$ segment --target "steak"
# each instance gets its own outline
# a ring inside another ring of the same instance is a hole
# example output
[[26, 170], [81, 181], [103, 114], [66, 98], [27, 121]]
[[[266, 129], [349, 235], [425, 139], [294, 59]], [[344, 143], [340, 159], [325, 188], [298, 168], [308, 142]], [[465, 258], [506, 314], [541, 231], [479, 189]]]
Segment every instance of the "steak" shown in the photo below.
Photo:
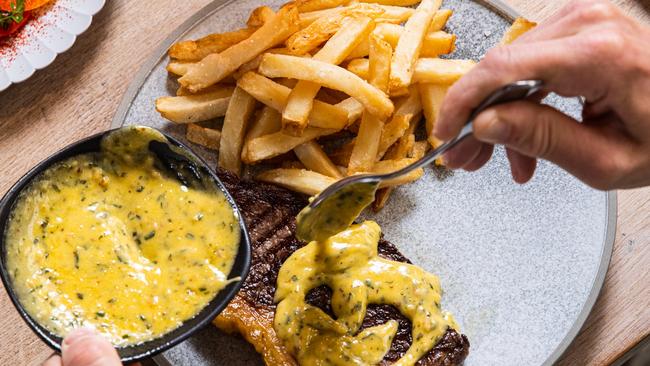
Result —
[[[273, 329], [275, 306], [273, 302], [277, 277], [281, 266], [290, 255], [305, 244], [295, 237], [295, 217], [308, 202], [304, 197], [285, 189], [264, 183], [241, 180], [228, 172], [220, 171], [218, 175], [238, 205], [249, 232], [252, 248], [252, 258], [250, 272], [238, 294], [225, 309], [213, 322], [217, 327], [227, 332], [240, 334], [255, 347], [263, 357], [267, 365], [296, 365], [296, 362], [283, 345]], [[381, 365], [389, 365], [400, 358], [407, 350], [412, 342], [410, 321], [391, 305], [372, 305], [368, 306], [362, 329], [385, 323], [390, 320], [398, 320], [399, 327], [390, 349]], [[449, 328], [436, 346], [419, 361], [417, 365], [449, 366], [462, 364], [469, 351], [469, 342], [467, 337]], [[324, 285], [310, 291], [306, 298], [309, 303], [332, 315], [330, 306], [331, 290]], [[380, 257], [396, 261], [411, 263], [392, 244], [382, 238], [377, 246]]]

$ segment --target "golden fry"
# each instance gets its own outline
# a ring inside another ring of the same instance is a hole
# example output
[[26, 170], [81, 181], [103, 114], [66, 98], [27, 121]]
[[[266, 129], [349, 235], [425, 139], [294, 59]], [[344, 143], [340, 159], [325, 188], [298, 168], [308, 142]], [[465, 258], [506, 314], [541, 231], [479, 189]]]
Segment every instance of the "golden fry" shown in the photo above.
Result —
[[[376, 23], [389, 23], [400, 24], [411, 17], [415, 10], [414, 8], [385, 5], [367, 4], [355, 4], [345, 7], [341, 7], [308, 12], [300, 14], [300, 28], [304, 29], [319, 19], [340, 15], [357, 16], [368, 16], [375, 19]], [[384, 11], [380, 15], [376, 16], [377, 9]]]
[[386, 93], [388, 93], [389, 80], [390, 76], [392, 53], [392, 46], [375, 35], [370, 35], [369, 58], [369, 83]]
[[288, 6], [283, 8], [272, 18], [245, 40], [236, 44], [220, 53], [214, 53], [207, 56], [195, 64], [190, 66], [186, 73], [179, 79], [179, 83], [193, 92], [200, 90], [218, 82], [247, 62], [266, 50], [271, 48], [282, 42], [297, 30], [298, 12], [296, 6]]
[[321, 10], [326, 9], [335, 8], [339, 6], [344, 5], [350, 2], [350, 0], [298, 0], [294, 2], [297, 4], [299, 12], [303, 13]]
[[247, 154], [245, 163], [251, 164], [283, 154], [306, 142], [322, 136], [334, 133], [337, 130], [329, 129], [324, 129], [309, 127], [303, 131], [302, 136], [293, 136], [278, 132], [256, 138], [248, 142], [247, 147]]
[[449, 87], [448, 85], [430, 84], [419, 84], [419, 88], [423, 107], [426, 121], [426, 127], [427, 137], [433, 147], [436, 147], [435, 138], [433, 135], [433, 130], [443, 101]]
[[241, 171], [241, 154], [248, 123], [255, 109], [256, 101], [253, 97], [240, 88], [236, 88], [230, 100], [226, 113], [222, 130], [222, 139], [219, 154], [219, 167], [223, 168], [239, 175]]
[[186, 137], [188, 141], [192, 142], [212, 150], [219, 150], [220, 145], [221, 133], [219, 130], [212, 129], [203, 127], [196, 124], [188, 124], [187, 126]]
[[213, 53], [219, 53], [236, 44], [248, 38], [255, 32], [256, 28], [247, 28], [229, 32], [212, 34], [196, 40], [188, 40], [179, 42], [171, 46], [168, 53], [171, 58], [182, 61], [196, 62]]
[[538, 24], [521, 17], [518, 17], [513, 23], [505, 33], [500, 43], [502, 45], [506, 45], [511, 43], [515, 41], [519, 37], [536, 26]]
[[390, 85], [391, 95], [398, 95], [406, 93], [406, 88], [410, 85], [413, 74], [414, 65], [419, 57], [420, 51], [424, 37], [435, 13], [440, 7], [442, 0], [423, 0], [417, 8], [414, 14], [406, 23], [402, 34], [395, 49], [392, 61], [391, 68]]
[[[350, 18], [363, 17], [376, 18], [385, 12], [381, 7], [373, 4], [358, 4], [350, 7], [342, 8], [342, 12], [328, 16], [324, 16], [316, 20], [308, 26], [292, 35], [286, 42], [287, 47], [293, 55], [301, 55], [311, 51], [326, 41], [342, 27]], [[350, 50], [354, 48], [350, 46]]]
[[439, 31], [445, 27], [448, 20], [451, 16], [453, 12], [448, 9], [444, 9], [436, 12], [432, 20], [428, 29], [428, 33]]
[[350, 97], [336, 104], [337, 107], [344, 109], [347, 113], [348, 117], [346, 125], [348, 127], [360, 118], [363, 112], [363, 105], [354, 98]]
[[[413, 83], [452, 84], [472, 69], [476, 63], [471, 60], [445, 59], [433, 58], [421, 58], [416, 62], [412, 80]], [[347, 70], [365, 80], [368, 78], [369, 60], [364, 58], [352, 60], [348, 63]]]
[[472, 69], [476, 63], [471, 60], [453, 60], [433, 58], [422, 58], [417, 61], [413, 77], [413, 83], [452, 84]]
[[[369, 113], [363, 113], [361, 122], [347, 169], [348, 174], [353, 174], [362, 171], [369, 171], [374, 165], [379, 149], [382, 132], [384, 125], [384, 120], [376, 116]], [[375, 36], [371, 36], [370, 43], [369, 78], [372, 85], [385, 92], [387, 91], [390, 72], [390, 62], [392, 53], [392, 49], [389, 44]]]
[[288, 189], [308, 195], [315, 195], [319, 193], [330, 185], [337, 181], [336, 179], [319, 173], [303, 169], [273, 169], [260, 173], [256, 178], [257, 180], [282, 186]]
[[262, 136], [277, 132], [281, 129], [281, 117], [278, 111], [265, 105], [257, 114], [255, 118], [249, 127], [248, 131], [244, 140], [244, 144], [242, 150], [242, 161], [249, 161], [248, 154], [248, 143], [254, 139]]
[[[260, 54], [250, 61], [243, 64], [232, 74], [235, 79], [239, 79], [244, 73], [251, 71], [256, 71], [258, 68], [262, 58], [263, 54]], [[276, 48], [265, 51], [265, 53], [289, 54], [289, 51], [285, 48]]]
[[166, 69], [169, 73], [180, 76], [184, 75], [188, 71], [189, 67], [193, 64], [192, 62], [182, 61], [172, 61], [167, 65]]
[[455, 49], [455, 44], [456, 36], [452, 34], [447, 33], [443, 31], [438, 31], [429, 33], [424, 37], [423, 45], [421, 50], [420, 57], [437, 57], [444, 54], [448, 54], [452, 53]]
[[[374, 22], [369, 17], [360, 17], [356, 18], [350, 18], [345, 22], [343, 27], [330, 39], [320, 51], [314, 55], [313, 59], [333, 64], [338, 64], [360, 43], [362, 39], [367, 38], [374, 26]], [[306, 81], [299, 81], [290, 94], [283, 112], [283, 128], [288, 134], [299, 135], [307, 125], [309, 113], [312, 109], [314, 100], [320, 88], [319, 84], [313, 83]]]
[[[420, 57], [436, 57], [443, 54], [449, 54], [455, 50], [456, 36], [442, 31], [433, 31], [426, 34], [423, 41], [420, 53]], [[378, 36], [395, 48], [405, 28], [397, 24], [385, 23], [379, 23], [375, 28], [372, 34]], [[366, 40], [358, 45], [349, 55], [347, 59], [351, 60], [368, 56], [369, 52], [369, 42]]]
[[[281, 112], [285, 107], [290, 93], [290, 89], [254, 72], [249, 72], [241, 77], [238, 81], [238, 86], [245, 90], [255, 98], [264, 104]], [[348, 123], [348, 114], [345, 109], [316, 100], [315, 100], [311, 111], [308, 118], [310, 126], [315, 127], [339, 130], [343, 129]]]
[[298, 158], [304, 165], [308, 169], [334, 178], [339, 179], [343, 177], [338, 169], [326, 154], [318, 143], [314, 141], [309, 141], [301, 145], [300, 145], [293, 149], [294, 152]]
[[213, 91], [194, 95], [167, 97], [161, 97], [156, 100], [156, 110], [165, 118], [173, 122], [180, 123], [192, 123], [204, 121], [225, 115], [229, 101], [234, 89], [233, 87], [226, 86], [222, 86]]
[[421, 159], [427, 153], [431, 146], [428, 141], [416, 141], [408, 155], [410, 158], [417, 159]]
[[255, 28], [255, 29], [260, 27], [270, 20], [275, 14], [275, 13], [270, 7], [266, 6], [262, 6], [253, 10], [250, 15], [246, 23], [249, 28]]
[[416, 4], [420, 2], [420, 0], [358, 0], [361, 2], [374, 3], [382, 5], [403, 6], [411, 6]]
[[382, 91], [371, 85], [352, 73], [338, 66], [314, 60], [291, 56], [282, 55], [266, 54], [260, 65], [259, 72], [269, 77], [286, 77], [313, 82], [329, 88], [342, 91], [361, 102], [367, 111], [381, 119], [388, 118], [392, 113], [394, 108], [392, 102]]

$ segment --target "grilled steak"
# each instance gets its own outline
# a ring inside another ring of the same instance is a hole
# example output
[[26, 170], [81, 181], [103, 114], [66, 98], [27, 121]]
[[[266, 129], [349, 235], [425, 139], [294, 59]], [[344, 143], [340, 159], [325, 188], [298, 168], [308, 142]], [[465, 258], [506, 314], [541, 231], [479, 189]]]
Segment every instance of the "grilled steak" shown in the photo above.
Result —
[[[278, 272], [284, 261], [295, 251], [306, 244], [295, 238], [295, 218], [298, 213], [308, 202], [305, 198], [287, 190], [263, 183], [240, 180], [233, 175], [222, 171], [219, 176], [240, 208], [250, 234], [252, 246], [252, 260], [250, 272], [237, 296], [214, 322], [216, 326], [225, 331], [242, 334], [256, 349], [263, 357], [267, 365], [293, 365], [297, 363], [284, 347], [272, 328], [275, 308], [273, 300]], [[381, 324], [393, 319], [398, 321], [399, 327], [390, 350], [384, 359], [383, 364], [388, 365], [400, 358], [408, 349], [412, 341], [410, 322], [393, 307], [389, 305], [369, 305], [362, 329]], [[448, 366], [461, 364], [469, 352], [469, 343], [466, 337], [449, 328], [444, 336], [432, 350], [418, 362], [418, 365]], [[307, 296], [307, 301], [332, 315], [330, 307], [331, 290], [324, 285], [311, 291]], [[379, 255], [390, 260], [411, 263], [392, 244], [382, 238], [378, 246]]]

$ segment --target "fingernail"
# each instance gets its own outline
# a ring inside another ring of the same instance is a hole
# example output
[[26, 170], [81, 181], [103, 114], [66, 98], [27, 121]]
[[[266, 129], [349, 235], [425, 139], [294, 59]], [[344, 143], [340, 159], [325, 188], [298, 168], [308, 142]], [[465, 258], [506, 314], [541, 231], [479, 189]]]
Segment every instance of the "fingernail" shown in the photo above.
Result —
[[75, 330], [66, 336], [62, 344], [62, 349], [64, 349], [79, 341], [88, 337], [93, 337], [97, 335], [97, 333], [94, 329], [88, 328], [81, 328]]
[[490, 143], [503, 143], [507, 141], [509, 132], [509, 128], [507, 124], [499, 120], [495, 112], [489, 110], [479, 115], [475, 122], [478, 127], [474, 130], [477, 131], [476, 136], [479, 140]]

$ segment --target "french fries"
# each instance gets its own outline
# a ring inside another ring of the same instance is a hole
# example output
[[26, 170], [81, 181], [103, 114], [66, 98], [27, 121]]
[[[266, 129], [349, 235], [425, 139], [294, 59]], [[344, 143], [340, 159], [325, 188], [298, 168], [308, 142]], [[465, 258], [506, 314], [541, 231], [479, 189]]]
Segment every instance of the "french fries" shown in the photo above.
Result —
[[424, 39], [423, 44], [420, 55], [423, 57], [437, 57], [441, 55], [448, 54], [452, 53], [455, 49], [455, 44], [456, 36], [452, 34], [447, 33], [443, 31], [437, 31], [426, 34]]
[[360, 0], [360, 2], [364, 2], [373, 3], [384, 5], [401, 6], [411, 6], [416, 4], [419, 3], [419, 0]]
[[[308, 195], [317, 194], [336, 181], [353, 174], [394, 172], [419, 159], [441, 143], [432, 134], [443, 99], [449, 87], [475, 65], [475, 61], [437, 58], [455, 52], [456, 35], [444, 30], [453, 11], [439, 9], [442, 0], [295, 0], [280, 7], [277, 12], [266, 6], [255, 8], [241, 29], [209, 35], [196, 40], [178, 42], [170, 48], [167, 69], [171, 75], [177, 75], [180, 86], [174, 96], [157, 98], [156, 107], [163, 118], [187, 126], [186, 137], [191, 142], [219, 152], [219, 166], [239, 174], [243, 164], [257, 164], [261, 172], [256, 178]], [[420, 169], [381, 185], [376, 194], [373, 209], [383, 208], [396, 186], [420, 179], [424, 170]], [[502, 44], [509, 44], [535, 24], [524, 19], [517, 19], [503, 37]], [[225, 116], [221, 130], [206, 127], [195, 123]], [[424, 114], [427, 140], [416, 141]]]
[[241, 157], [242, 161], [250, 161], [248, 154], [248, 146], [249, 142], [256, 138], [279, 131], [281, 128], [281, 117], [279, 112], [270, 107], [266, 106], [257, 113], [256, 117], [250, 126], [244, 140], [244, 144], [242, 150], [242, 155]]
[[500, 43], [502, 45], [506, 45], [511, 43], [515, 41], [519, 37], [536, 26], [538, 24], [521, 17], [516, 19], [503, 36], [503, 37]]
[[476, 63], [471, 60], [453, 60], [434, 58], [422, 58], [417, 61], [413, 75], [413, 83], [420, 83], [452, 84], [472, 69]]
[[443, 9], [445, 10], [440, 10], [436, 12], [432, 20], [428, 29], [428, 32], [434, 32], [442, 30], [446, 25], [453, 12], [448, 9]]
[[[254, 72], [249, 72], [241, 77], [238, 81], [238, 86], [246, 91], [259, 101], [264, 104], [281, 112], [285, 107], [290, 93], [290, 89]], [[345, 109], [315, 100], [308, 118], [310, 126], [314, 127], [338, 130], [342, 129], [348, 124], [348, 113]]]
[[186, 137], [189, 141], [210, 149], [215, 150], [219, 150], [220, 146], [221, 132], [218, 130], [203, 127], [196, 124], [188, 124], [187, 128]]
[[225, 115], [230, 98], [233, 93], [234, 88], [229, 86], [223, 86], [209, 92], [195, 95], [191, 95], [170, 97], [161, 97], [156, 100], [156, 110], [165, 118], [173, 122], [180, 123], [194, 123], [208, 120]]
[[449, 87], [448, 85], [440, 84], [419, 84], [419, 88], [426, 121], [426, 131], [428, 140], [434, 148], [438, 146], [438, 141], [433, 134], [433, 130], [444, 98]]
[[283, 154], [292, 150], [296, 147], [313, 139], [336, 132], [336, 130], [307, 127], [301, 136], [295, 136], [284, 134], [282, 131], [262, 136], [251, 140], [247, 145], [247, 155], [245, 163], [251, 164]]
[[210, 54], [195, 64], [190, 65], [186, 73], [178, 80], [180, 84], [193, 92], [203, 89], [218, 82], [234, 71], [243, 64], [251, 60], [264, 51], [278, 45], [296, 31], [298, 26], [298, 11], [296, 7], [291, 5], [283, 8], [261, 27], [246, 39], [228, 48], [222, 52]]
[[293, 151], [306, 168], [319, 173], [338, 179], [344, 178], [343, 176], [327, 155], [319, 144], [313, 141], [309, 141], [296, 147]]
[[[369, 17], [361, 17], [357, 18], [349, 18], [344, 25], [325, 45], [319, 52], [315, 54], [313, 59], [333, 64], [338, 64], [343, 61], [350, 51], [360, 43], [362, 39], [367, 38], [375, 23]], [[290, 94], [283, 112], [283, 128], [287, 133], [295, 135], [300, 135], [306, 126], [308, 117], [313, 107], [313, 101], [320, 89], [320, 85], [306, 81], [301, 80], [293, 89]]]
[[297, 32], [287, 39], [286, 44], [288, 50], [294, 55], [301, 55], [311, 51], [327, 40], [339, 30], [350, 18], [356, 18], [361, 17], [374, 19], [384, 13], [384, 10], [379, 6], [372, 4], [357, 4], [346, 9], [334, 15], [322, 17], [315, 21], [305, 28]]
[[[423, 41], [420, 53], [421, 57], [436, 57], [443, 54], [449, 54], [455, 50], [455, 35], [447, 33], [443, 31], [433, 31], [426, 34]], [[396, 24], [386, 23], [379, 23], [376, 27], [372, 34], [380, 37], [394, 48], [397, 44], [401, 36], [404, 31], [404, 27]], [[366, 40], [358, 45], [349, 55], [348, 59], [362, 58], [369, 54], [369, 42]]]
[[[353, 174], [362, 171], [369, 171], [374, 165], [379, 148], [383, 128], [384, 124], [384, 120], [370, 113], [364, 112], [348, 166], [347, 174]], [[392, 49], [389, 44], [375, 36], [370, 36], [370, 43], [369, 76], [372, 85], [381, 90], [387, 93], [389, 80]]]
[[256, 100], [241, 88], [236, 88], [231, 96], [226, 113], [222, 130], [222, 136], [219, 154], [219, 166], [232, 172], [239, 175], [241, 171], [241, 154], [245, 135], [247, 128], [248, 122], [254, 111]]
[[394, 53], [391, 66], [390, 85], [391, 95], [401, 95], [405, 93], [413, 75], [414, 64], [418, 59], [424, 36], [428, 28], [435, 13], [440, 7], [442, 0], [422, 0], [412, 17], [407, 21], [404, 27], [404, 31], [399, 40]]
[[264, 182], [276, 184], [291, 190], [308, 195], [315, 195], [319, 193], [330, 185], [337, 181], [336, 179], [319, 173], [303, 169], [286, 169], [280, 168], [278, 169], [274, 169], [263, 172], [256, 176], [256, 179]]
[[266, 6], [262, 6], [253, 10], [250, 15], [246, 23], [249, 28], [259, 28], [272, 18], [276, 14], [270, 7]]
[[[300, 14], [300, 28], [304, 29], [319, 19], [341, 15], [349, 15], [368, 16], [374, 18], [377, 23], [390, 23], [399, 24], [405, 21], [411, 17], [415, 11], [413, 8], [386, 5], [364, 4], [349, 5], [351, 6], [308, 12]], [[381, 14], [375, 17], [378, 10], [383, 11]]]
[[343, 5], [347, 4], [350, 0], [299, 0], [295, 2], [297, 4], [299, 12], [302, 13], [320, 10], [334, 8]]
[[[452, 84], [472, 69], [476, 63], [471, 60], [446, 59], [432, 58], [420, 58], [415, 65], [412, 79], [412, 83]], [[356, 59], [348, 62], [347, 70], [353, 73], [363, 79], [368, 79], [369, 60], [365, 59]]]
[[285, 77], [309, 81], [333, 89], [342, 91], [361, 102], [367, 111], [381, 119], [388, 118], [392, 113], [394, 108], [390, 99], [380, 90], [343, 68], [319, 61], [292, 56], [269, 54], [265, 54], [259, 68], [260, 73], [269, 77]]
[[376, 87], [382, 91], [388, 93], [390, 75], [392, 54], [392, 46], [378, 37], [378, 36], [372, 35], [368, 38], [370, 39], [369, 56], [369, 68], [370, 72], [369, 79], [370, 84]]
[[256, 28], [245, 28], [235, 31], [217, 34], [212, 34], [196, 40], [181, 41], [175, 44], [169, 49], [168, 53], [171, 58], [181, 61], [185, 61], [196, 62], [213, 53], [218, 53], [248, 38], [255, 32]]

